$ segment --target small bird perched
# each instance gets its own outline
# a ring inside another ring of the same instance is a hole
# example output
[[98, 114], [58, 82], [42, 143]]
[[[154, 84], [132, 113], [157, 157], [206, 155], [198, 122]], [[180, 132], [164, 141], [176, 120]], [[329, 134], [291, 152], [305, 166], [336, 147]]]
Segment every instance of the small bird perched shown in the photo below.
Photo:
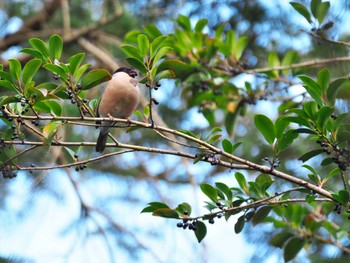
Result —
[[[97, 110], [97, 116], [115, 118], [130, 118], [137, 106], [139, 101], [140, 91], [138, 85], [138, 81], [134, 79], [137, 75], [137, 73], [133, 68], [127, 67], [121, 67], [115, 71], [111, 79], [108, 83], [103, 94]], [[99, 136], [97, 140], [96, 149], [97, 152], [102, 152], [104, 151], [108, 135], [110, 129], [111, 123], [107, 121], [103, 121], [102, 123], [105, 127], [101, 126]], [[97, 124], [101, 124], [101, 122], [97, 122]]]

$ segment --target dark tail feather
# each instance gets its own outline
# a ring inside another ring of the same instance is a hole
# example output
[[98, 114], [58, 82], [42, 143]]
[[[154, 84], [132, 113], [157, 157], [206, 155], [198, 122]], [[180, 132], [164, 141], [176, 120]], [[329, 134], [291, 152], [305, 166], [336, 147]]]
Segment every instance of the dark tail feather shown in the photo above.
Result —
[[97, 140], [96, 148], [95, 148], [97, 153], [98, 152], [102, 153], [104, 151], [108, 136], [108, 132], [107, 134], [103, 134], [101, 131]]

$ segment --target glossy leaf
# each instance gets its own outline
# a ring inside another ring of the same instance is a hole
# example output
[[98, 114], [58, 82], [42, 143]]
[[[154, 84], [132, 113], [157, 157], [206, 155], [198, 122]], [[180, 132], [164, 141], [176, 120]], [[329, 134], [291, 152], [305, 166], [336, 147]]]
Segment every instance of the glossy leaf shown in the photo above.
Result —
[[79, 68], [85, 57], [85, 54], [83, 53], [78, 53], [69, 58], [68, 63], [69, 61], [69, 66], [70, 72], [73, 76], [78, 68]]
[[22, 74], [22, 79], [25, 85], [28, 85], [32, 80], [32, 79], [36, 73], [39, 69], [41, 65], [42, 61], [39, 59], [32, 59], [24, 66]]
[[330, 6], [330, 2], [326, 1], [324, 2], [322, 2], [319, 6], [317, 10], [317, 17], [319, 24], [322, 24], [324, 20], [324, 19], [328, 13]]
[[231, 142], [227, 139], [223, 139], [222, 142], [222, 146], [225, 152], [228, 152], [226, 153], [232, 154], [233, 152], [233, 146]]
[[140, 212], [143, 213], [152, 212], [152, 213], [158, 209], [163, 208], [169, 208], [168, 205], [165, 204], [160, 202], [153, 202], [149, 203], [147, 207], [146, 207]]
[[103, 69], [94, 69], [96, 70], [92, 70], [82, 77], [81, 83], [82, 89], [87, 90], [92, 88], [98, 85], [111, 79], [111, 76], [109, 72]]
[[152, 215], [155, 216], [157, 216], [167, 218], [171, 218], [178, 219], [179, 217], [178, 213], [174, 210], [169, 208], [160, 208], [156, 210], [155, 210]]
[[350, 82], [348, 79], [344, 78], [340, 78], [335, 80], [329, 85], [329, 87], [327, 91], [327, 98], [328, 102], [332, 105], [335, 103], [335, 100], [338, 93], [338, 90], [344, 85], [349, 85], [350, 87]]
[[144, 58], [141, 52], [138, 48], [135, 47], [130, 45], [125, 45], [127, 46], [122, 46], [121, 48], [128, 56], [137, 60], [141, 63], [143, 64], [144, 60]]
[[330, 74], [327, 68], [323, 68], [318, 74], [317, 77], [317, 81], [320, 86], [322, 94], [323, 92], [324, 94], [327, 90], [329, 85], [330, 79]]
[[126, 61], [133, 67], [141, 72], [141, 73], [146, 74], [148, 71], [146, 67], [143, 63], [138, 60], [134, 58], [126, 58]]
[[267, 142], [271, 145], [274, 143], [275, 139], [275, 129], [274, 125], [270, 119], [264, 115], [260, 114], [259, 114], [254, 117], [254, 122], [256, 127], [264, 137]]
[[29, 42], [32, 47], [38, 51], [45, 57], [49, 57], [49, 52], [46, 43], [42, 40], [38, 38], [32, 38], [28, 40], [30, 41]]
[[16, 59], [9, 59], [9, 67], [11, 76], [18, 81], [20, 80], [20, 77], [22, 69], [21, 63]]
[[316, 82], [311, 78], [307, 76], [299, 76], [299, 80], [300, 79], [303, 81], [304, 85], [303, 85], [306, 90], [315, 101], [318, 105], [322, 105], [321, 88], [317, 82]]
[[310, 23], [312, 22], [311, 20], [311, 16], [307, 8], [303, 5], [299, 3], [295, 2], [290, 2], [290, 6], [291, 4], [293, 8], [300, 14]]
[[200, 184], [200, 188], [203, 193], [211, 200], [214, 202], [217, 202], [218, 200], [218, 194], [217, 189], [210, 185], [205, 183], [201, 183], [203, 184]]
[[257, 177], [255, 181], [256, 185], [261, 191], [262, 194], [265, 194], [266, 190], [274, 183], [274, 181], [271, 177], [270, 175], [263, 173]]
[[156, 75], [156, 80], [159, 81], [163, 79], [168, 79], [175, 78], [176, 76], [173, 71], [169, 70], [165, 70], [160, 72]]
[[[276, 52], [270, 52], [268, 56], [268, 66], [272, 68], [280, 66], [280, 61]], [[274, 70], [270, 72], [269, 71], [269, 75], [274, 78], [277, 78], [279, 74], [278, 75], [278, 70]]]
[[51, 58], [59, 60], [61, 57], [63, 46], [63, 41], [61, 37], [59, 35], [55, 34], [51, 36], [49, 40], [49, 53]]
[[190, 205], [191, 204], [189, 204], [185, 202], [184, 202], [180, 204], [179, 204], [175, 210], [182, 216], [186, 215], [189, 216], [191, 215], [192, 209]]
[[143, 34], [139, 34], [137, 39], [138, 41], [138, 47], [141, 53], [142, 57], [146, 57], [148, 54], [149, 49], [150, 45], [150, 44], [149, 40], [147, 36]]
[[235, 175], [235, 177], [241, 189], [245, 191], [247, 194], [248, 190], [247, 183], [245, 178], [243, 174], [238, 172], [236, 172]]
[[224, 193], [227, 199], [227, 200], [231, 201], [233, 197], [232, 190], [225, 184], [221, 182], [216, 182], [215, 184], [218, 189]]
[[168, 36], [164, 36], [160, 35], [160, 36], [153, 40], [150, 47], [150, 59], [153, 59], [154, 56], [162, 45], [164, 44], [165, 40], [169, 39], [168, 38]]
[[160, 30], [153, 24], [149, 24], [144, 27], [145, 32], [153, 39], [155, 39], [160, 36], [162, 36], [162, 34]]
[[238, 234], [243, 230], [245, 223], [245, 216], [243, 215], [239, 217], [234, 227], [234, 230], [236, 234]]
[[324, 152], [323, 151], [322, 149], [315, 149], [317, 150], [313, 150], [306, 153], [297, 159], [300, 160], [303, 162], [305, 162], [310, 159]]
[[189, 65], [179, 60], [163, 60], [158, 66], [157, 72], [160, 72], [164, 70], [170, 70], [174, 72], [177, 78], [186, 78], [186, 77], [194, 72], [194, 68], [193, 68]]
[[254, 215], [252, 221], [252, 225], [255, 226], [263, 221], [268, 215], [271, 212], [272, 208], [271, 206], [263, 206], [259, 208]]
[[63, 68], [58, 65], [52, 64], [45, 64], [43, 67], [51, 72], [56, 75], [63, 79], [65, 81], [67, 81], [68, 77], [67, 79], [67, 75], [68, 71], [67, 73]]
[[161, 47], [156, 53], [153, 60], [153, 65], [154, 65], [163, 57], [173, 49], [170, 47]]
[[2, 87], [15, 91], [17, 91], [17, 88], [13, 83], [6, 80], [0, 80], [0, 87]]
[[197, 239], [198, 242], [200, 243], [205, 237], [207, 233], [206, 225], [201, 221], [197, 220], [199, 221], [196, 221], [195, 230], [195, 235]]

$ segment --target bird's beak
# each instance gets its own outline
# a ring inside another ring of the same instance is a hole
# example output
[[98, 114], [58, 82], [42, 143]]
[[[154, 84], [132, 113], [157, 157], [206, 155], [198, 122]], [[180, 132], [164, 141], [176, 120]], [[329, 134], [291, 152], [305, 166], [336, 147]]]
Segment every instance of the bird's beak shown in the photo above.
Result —
[[135, 87], [138, 85], [138, 81], [135, 79], [130, 79], [130, 83]]

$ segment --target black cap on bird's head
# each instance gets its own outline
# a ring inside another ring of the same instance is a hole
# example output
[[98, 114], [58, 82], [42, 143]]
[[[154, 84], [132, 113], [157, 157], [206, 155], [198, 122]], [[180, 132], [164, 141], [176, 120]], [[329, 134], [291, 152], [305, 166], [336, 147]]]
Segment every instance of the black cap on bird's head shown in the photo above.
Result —
[[138, 75], [137, 74], [136, 70], [130, 67], [121, 67], [117, 69], [114, 73], [114, 74], [119, 72], [123, 72], [127, 73], [130, 77], [134, 78]]

